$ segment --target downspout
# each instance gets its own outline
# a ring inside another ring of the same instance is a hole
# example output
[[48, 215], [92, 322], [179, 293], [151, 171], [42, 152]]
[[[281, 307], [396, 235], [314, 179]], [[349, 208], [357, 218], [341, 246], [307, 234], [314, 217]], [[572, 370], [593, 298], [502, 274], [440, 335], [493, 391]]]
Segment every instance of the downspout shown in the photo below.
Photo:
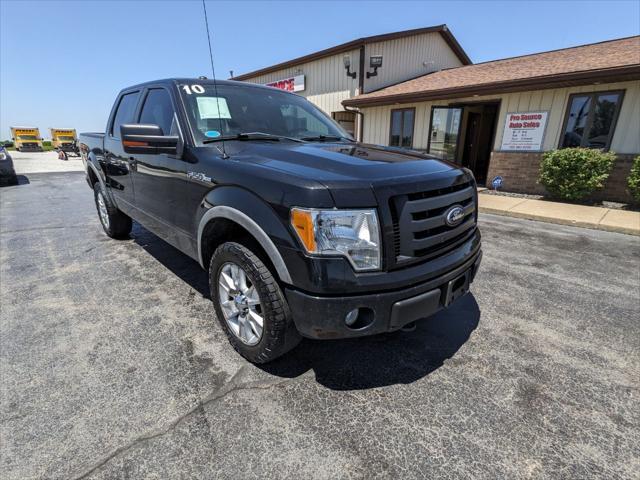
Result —
[[[359, 53], [359, 60], [358, 83], [358, 95], [364, 94], [365, 64], [365, 46], [364, 44], [360, 46]], [[352, 109], [346, 106], [344, 110], [355, 113], [357, 116], [357, 132], [356, 139], [359, 143], [363, 141], [363, 130], [364, 122], [363, 113], [357, 108]]]

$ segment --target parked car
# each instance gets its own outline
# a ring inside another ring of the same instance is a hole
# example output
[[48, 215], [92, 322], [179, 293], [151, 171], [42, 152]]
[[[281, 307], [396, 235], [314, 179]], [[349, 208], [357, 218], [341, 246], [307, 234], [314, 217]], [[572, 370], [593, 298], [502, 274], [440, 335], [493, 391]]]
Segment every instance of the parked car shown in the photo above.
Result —
[[12, 158], [4, 146], [0, 146], [0, 185], [18, 185], [18, 179], [14, 167]]
[[134, 219], [208, 270], [213, 309], [235, 350], [254, 363], [268, 362], [290, 350], [304, 337], [327, 339], [364, 336], [397, 330], [449, 306], [468, 291], [483, 256], [477, 222], [477, 191], [472, 172], [414, 151], [358, 143], [326, 115], [303, 97], [272, 88], [233, 81], [174, 79], [146, 83], [123, 89], [115, 100], [105, 133], [83, 133], [79, 138], [88, 183], [93, 189], [98, 216], [108, 237], [127, 238]]

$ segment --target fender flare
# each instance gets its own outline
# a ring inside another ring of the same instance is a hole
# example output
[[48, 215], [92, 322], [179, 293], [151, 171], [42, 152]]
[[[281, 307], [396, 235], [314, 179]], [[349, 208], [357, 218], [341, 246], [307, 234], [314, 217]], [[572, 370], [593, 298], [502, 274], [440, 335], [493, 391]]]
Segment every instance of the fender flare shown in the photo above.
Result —
[[269, 257], [274, 266], [281, 281], [288, 284], [292, 284], [292, 280], [286, 265], [279, 251], [271, 239], [261, 227], [256, 222], [243, 212], [234, 208], [226, 206], [214, 206], [205, 213], [201, 219], [198, 228], [197, 244], [198, 252], [198, 260], [201, 266], [206, 269], [206, 267], [203, 263], [202, 252], [202, 235], [205, 227], [210, 220], [217, 218], [224, 218], [232, 221], [238, 224], [247, 230], [258, 241]]
[[89, 158], [87, 160], [87, 168], [91, 170], [95, 176], [102, 187], [106, 186], [105, 185], [101, 173], [98, 168], [94, 165], [93, 161]]
[[117, 206], [117, 204], [113, 195], [110, 188], [107, 188], [106, 183], [106, 177], [103, 172], [99, 164], [95, 154], [92, 151], [87, 157], [86, 161], [87, 169], [91, 169], [94, 174], [98, 180], [102, 189], [106, 194], [109, 198], [112, 203]]

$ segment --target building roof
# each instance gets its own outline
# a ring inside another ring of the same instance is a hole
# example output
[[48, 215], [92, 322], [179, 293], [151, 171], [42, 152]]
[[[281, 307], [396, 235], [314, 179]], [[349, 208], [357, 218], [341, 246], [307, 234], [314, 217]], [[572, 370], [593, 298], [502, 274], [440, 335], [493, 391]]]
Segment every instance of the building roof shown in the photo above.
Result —
[[592, 44], [492, 61], [438, 71], [342, 101], [345, 106], [361, 106], [378, 105], [450, 98], [535, 89], [553, 88], [597, 82], [628, 80], [640, 78], [640, 36], [635, 36]]
[[329, 56], [353, 50], [358, 48], [367, 44], [384, 41], [408, 37], [428, 33], [439, 33], [464, 65], [470, 65], [472, 62], [448, 28], [446, 24], [435, 26], [408, 30], [366, 37], [361, 38], [300, 57], [257, 70], [239, 75], [233, 77], [233, 80], [246, 80], [261, 75], [288, 68]]

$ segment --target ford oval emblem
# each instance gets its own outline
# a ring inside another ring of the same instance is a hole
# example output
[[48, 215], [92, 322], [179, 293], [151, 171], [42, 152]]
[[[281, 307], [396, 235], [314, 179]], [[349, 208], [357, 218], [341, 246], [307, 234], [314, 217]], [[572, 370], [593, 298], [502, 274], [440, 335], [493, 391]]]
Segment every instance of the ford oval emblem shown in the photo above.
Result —
[[445, 222], [449, 227], [454, 227], [461, 223], [465, 215], [463, 207], [459, 205], [455, 205], [450, 207], [445, 214]]

